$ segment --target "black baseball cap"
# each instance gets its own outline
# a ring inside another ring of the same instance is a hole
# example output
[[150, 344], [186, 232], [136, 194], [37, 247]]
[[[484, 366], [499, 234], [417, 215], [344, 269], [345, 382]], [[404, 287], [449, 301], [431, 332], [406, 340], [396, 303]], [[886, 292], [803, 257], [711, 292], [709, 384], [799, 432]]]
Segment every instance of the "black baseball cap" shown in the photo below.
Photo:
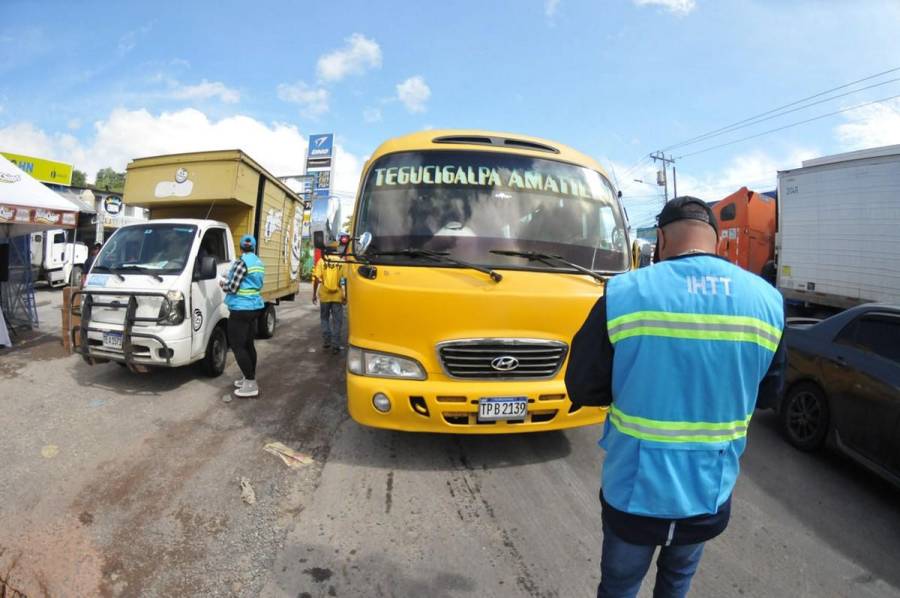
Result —
[[698, 198], [691, 196], [679, 196], [666, 203], [662, 210], [657, 217], [658, 228], [661, 228], [676, 221], [689, 219], [704, 222], [710, 225], [715, 231], [718, 236], [719, 230], [717, 221], [713, 212], [706, 202]]

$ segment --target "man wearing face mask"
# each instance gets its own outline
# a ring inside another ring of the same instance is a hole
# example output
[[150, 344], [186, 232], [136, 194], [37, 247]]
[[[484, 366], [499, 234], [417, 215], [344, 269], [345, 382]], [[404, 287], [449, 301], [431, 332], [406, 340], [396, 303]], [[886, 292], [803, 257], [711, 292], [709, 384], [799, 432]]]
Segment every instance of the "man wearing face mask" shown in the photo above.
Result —
[[605, 450], [600, 497], [603, 529], [601, 574], [597, 597], [635, 597], [659, 546], [654, 596], [686, 596], [706, 542], [724, 531], [729, 521], [732, 495], [746, 441], [747, 428], [758, 399], [773, 400], [782, 390], [785, 364], [783, 298], [763, 280], [715, 255], [719, 233], [714, 214], [702, 200], [684, 195], [667, 203], [658, 217], [657, 248], [659, 263], [613, 278], [573, 340], [565, 382], [574, 405], [608, 406], [609, 410], [600, 446]]

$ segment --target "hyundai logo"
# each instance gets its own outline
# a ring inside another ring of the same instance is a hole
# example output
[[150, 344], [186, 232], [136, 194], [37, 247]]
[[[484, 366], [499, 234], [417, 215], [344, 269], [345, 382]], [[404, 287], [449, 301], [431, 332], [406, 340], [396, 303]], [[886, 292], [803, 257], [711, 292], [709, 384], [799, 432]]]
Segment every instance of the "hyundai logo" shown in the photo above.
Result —
[[519, 360], [515, 357], [506, 355], [504, 356], [500, 356], [492, 360], [491, 366], [494, 370], [501, 371], [508, 371], [515, 370], [519, 365]]

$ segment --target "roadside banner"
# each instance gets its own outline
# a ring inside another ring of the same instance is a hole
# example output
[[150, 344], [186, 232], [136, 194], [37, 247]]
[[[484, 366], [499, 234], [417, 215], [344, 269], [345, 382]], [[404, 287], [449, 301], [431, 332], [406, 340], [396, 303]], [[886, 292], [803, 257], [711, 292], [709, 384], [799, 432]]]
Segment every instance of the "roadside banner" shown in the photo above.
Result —
[[43, 182], [66, 186], [70, 186], [72, 178], [73, 165], [30, 156], [4, 152], [0, 152], [7, 159], [33, 178]]

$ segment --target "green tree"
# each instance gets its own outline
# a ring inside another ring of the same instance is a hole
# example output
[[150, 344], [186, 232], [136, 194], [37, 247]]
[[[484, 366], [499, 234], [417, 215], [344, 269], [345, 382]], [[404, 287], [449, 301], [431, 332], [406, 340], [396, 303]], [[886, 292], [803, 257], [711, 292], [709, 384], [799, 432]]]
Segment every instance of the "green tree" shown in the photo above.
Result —
[[111, 168], [107, 167], [98, 171], [95, 180], [95, 185], [96, 187], [110, 191], [120, 192], [124, 191], [125, 177], [125, 173], [121, 173], [117, 172]]
[[86, 184], [86, 173], [82, 171], [75, 169], [72, 174], [72, 180], [71, 182], [72, 186], [80, 187], [84, 187]]

